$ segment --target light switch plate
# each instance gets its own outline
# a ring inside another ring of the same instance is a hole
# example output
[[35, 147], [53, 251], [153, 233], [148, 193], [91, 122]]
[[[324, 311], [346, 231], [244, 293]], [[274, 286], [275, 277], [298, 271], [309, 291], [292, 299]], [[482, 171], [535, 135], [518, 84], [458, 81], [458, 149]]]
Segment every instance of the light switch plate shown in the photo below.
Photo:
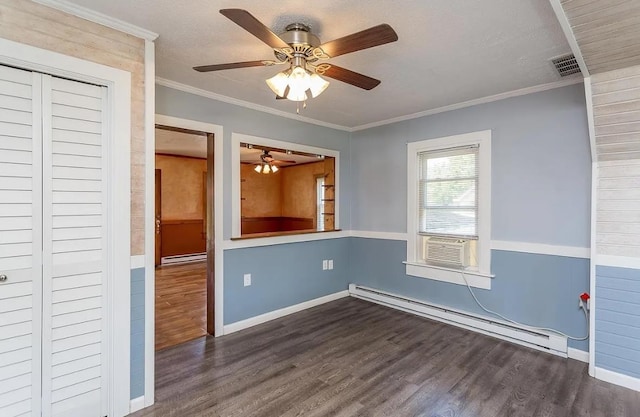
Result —
[[328, 268], [329, 270], [333, 270], [333, 260], [331, 259], [332, 260], [328, 260]]
[[323, 270], [327, 270], [328, 268], [328, 260], [323, 260], [322, 267]]
[[251, 284], [251, 274], [244, 274], [244, 286], [250, 286]]

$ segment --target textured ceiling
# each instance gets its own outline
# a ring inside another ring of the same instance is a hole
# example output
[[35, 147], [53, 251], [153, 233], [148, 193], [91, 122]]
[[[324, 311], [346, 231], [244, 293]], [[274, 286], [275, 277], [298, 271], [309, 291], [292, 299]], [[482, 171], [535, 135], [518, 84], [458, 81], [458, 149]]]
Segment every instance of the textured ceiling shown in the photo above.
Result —
[[290, 23], [300, 21], [309, 24], [322, 41], [328, 41], [383, 23], [389, 23], [399, 35], [398, 42], [338, 57], [328, 61], [381, 80], [382, 84], [369, 92], [331, 79], [329, 88], [319, 97], [311, 100], [301, 114], [310, 118], [347, 127], [353, 127], [523, 88], [553, 82], [560, 79], [548, 59], [571, 51], [547, 0], [403, 0], [327, 0], [320, 2], [289, 0], [269, 2], [218, 0], [193, 0], [186, 2], [171, 0], [72, 0], [77, 4], [159, 33], [156, 52], [157, 76], [219, 94], [295, 114], [295, 103], [285, 100], [276, 101], [264, 80], [277, 72], [274, 68], [246, 68], [205, 74], [192, 71], [191, 66], [273, 58], [272, 50], [219, 13], [220, 8], [244, 8], [277, 33]]
[[155, 133], [155, 149], [156, 153], [202, 158], [207, 158], [207, 141], [205, 136], [185, 133], [156, 128]]

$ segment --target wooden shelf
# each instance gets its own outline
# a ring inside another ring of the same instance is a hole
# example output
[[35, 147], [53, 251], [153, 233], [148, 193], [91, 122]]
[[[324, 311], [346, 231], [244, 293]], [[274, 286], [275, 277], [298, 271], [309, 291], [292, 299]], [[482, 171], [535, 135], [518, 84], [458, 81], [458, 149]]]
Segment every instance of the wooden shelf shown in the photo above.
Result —
[[330, 188], [335, 186], [332, 184], [325, 184], [321, 186], [323, 187]]
[[322, 199], [322, 201], [335, 201], [335, 199]]
[[333, 215], [336, 213], [322, 213], [322, 215]]

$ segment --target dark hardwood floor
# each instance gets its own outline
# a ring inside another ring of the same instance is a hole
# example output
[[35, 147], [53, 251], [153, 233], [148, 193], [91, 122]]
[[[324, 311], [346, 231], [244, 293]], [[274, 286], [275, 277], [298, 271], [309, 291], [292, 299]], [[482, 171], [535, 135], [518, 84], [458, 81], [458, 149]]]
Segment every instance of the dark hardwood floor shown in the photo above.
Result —
[[156, 405], [139, 412], [134, 416], [222, 416], [262, 417], [317, 416], [466, 416], [561, 416], [640, 417], [640, 393], [595, 380], [587, 376], [587, 364], [558, 357], [352, 298], [346, 298], [217, 339], [206, 337], [157, 352], [156, 365]]
[[155, 346], [156, 350], [167, 348], [206, 335], [206, 262], [194, 262], [190, 263], [163, 266], [156, 269], [155, 282]]

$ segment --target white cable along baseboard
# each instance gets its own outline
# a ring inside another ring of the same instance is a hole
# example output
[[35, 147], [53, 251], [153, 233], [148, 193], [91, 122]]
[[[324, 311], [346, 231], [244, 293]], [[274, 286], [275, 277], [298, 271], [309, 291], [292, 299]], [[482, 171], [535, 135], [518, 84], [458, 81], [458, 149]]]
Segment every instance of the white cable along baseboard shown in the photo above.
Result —
[[449, 324], [545, 352], [567, 358], [567, 338], [553, 333], [523, 328], [507, 322], [439, 305], [434, 304], [372, 288], [350, 284], [348, 293], [352, 296], [389, 307]]

